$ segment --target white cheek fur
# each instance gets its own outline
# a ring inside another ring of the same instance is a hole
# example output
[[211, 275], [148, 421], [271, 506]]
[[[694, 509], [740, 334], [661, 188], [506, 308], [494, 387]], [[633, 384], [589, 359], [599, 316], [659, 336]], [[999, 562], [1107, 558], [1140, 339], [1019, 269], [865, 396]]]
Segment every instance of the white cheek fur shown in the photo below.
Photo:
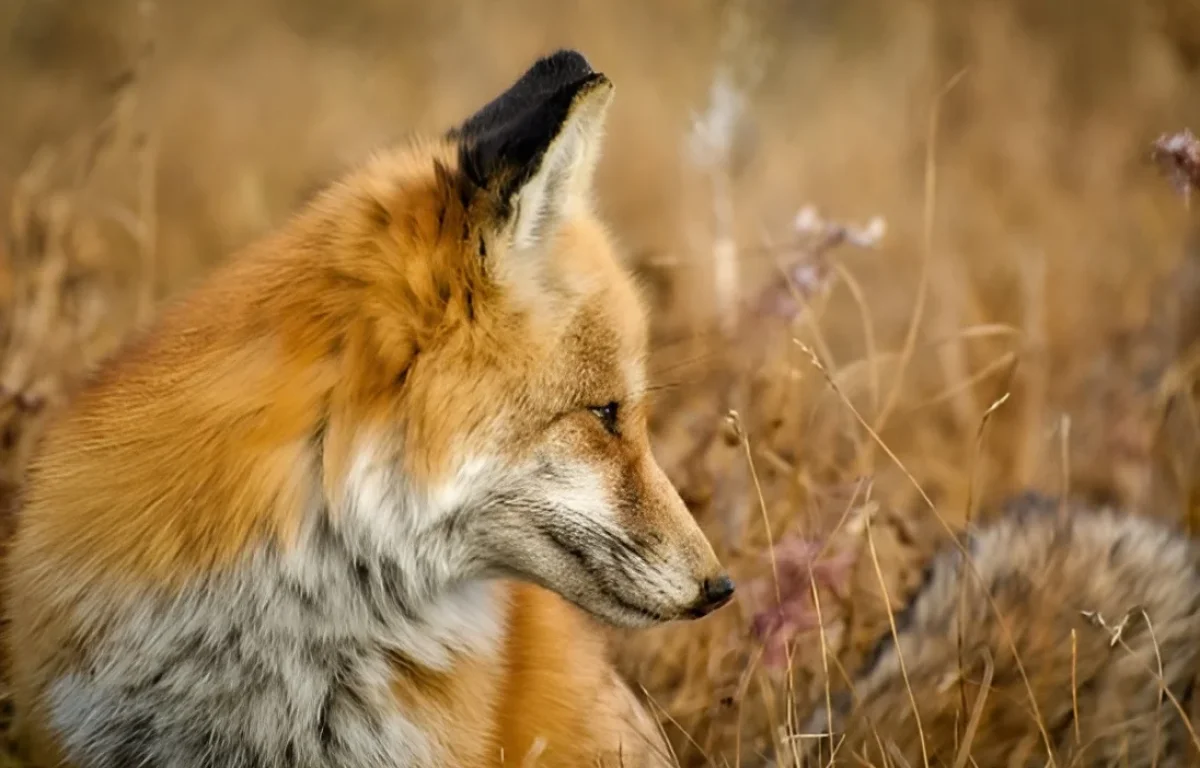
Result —
[[560, 472], [560, 477], [551, 488], [544, 489], [543, 493], [562, 509], [563, 513], [585, 520], [592, 524], [607, 527], [615, 524], [613, 505], [599, 473], [584, 463], [566, 464]]

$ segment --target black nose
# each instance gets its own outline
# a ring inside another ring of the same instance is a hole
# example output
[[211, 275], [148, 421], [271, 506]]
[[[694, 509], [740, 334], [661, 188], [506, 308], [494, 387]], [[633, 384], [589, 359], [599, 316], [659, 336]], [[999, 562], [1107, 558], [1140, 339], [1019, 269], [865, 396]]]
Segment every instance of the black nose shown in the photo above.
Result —
[[723, 574], [715, 579], [705, 579], [702, 584], [700, 597], [688, 613], [691, 618], [698, 618], [705, 616], [728, 603], [732, 598], [735, 591], [735, 586], [731, 578], [727, 574]]

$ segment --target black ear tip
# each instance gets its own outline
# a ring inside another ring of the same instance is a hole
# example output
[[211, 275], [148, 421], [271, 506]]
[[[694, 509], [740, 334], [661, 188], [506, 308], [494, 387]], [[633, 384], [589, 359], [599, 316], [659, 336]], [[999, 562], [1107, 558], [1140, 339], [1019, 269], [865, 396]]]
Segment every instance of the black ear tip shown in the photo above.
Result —
[[559, 49], [538, 59], [503, 93], [495, 98], [458, 127], [448, 132], [447, 137], [460, 143], [460, 164], [466, 175], [476, 186], [486, 186], [489, 179], [498, 179], [509, 185], [520, 183], [535, 169], [543, 154], [558, 134], [581, 96], [612, 84], [607, 77], [595, 71], [581, 53], [572, 49]]
[[584, 55], [575, 49], [560, 49], [540, 59], [532, 66], [539, 76], [550, 76], [557, 80], [579, 80], [595, 72]]
[[599, 76], [580, 52], [572, 49], [560, 49], [538, 59], [504, 92], [486, 105], [458, 127], [449, 131], [448, 136], [452, 138], [462, 138], [483, 133], [517, 117], [525, 111], [545, 102], [558, 92], [567, 87], [583, 88]]

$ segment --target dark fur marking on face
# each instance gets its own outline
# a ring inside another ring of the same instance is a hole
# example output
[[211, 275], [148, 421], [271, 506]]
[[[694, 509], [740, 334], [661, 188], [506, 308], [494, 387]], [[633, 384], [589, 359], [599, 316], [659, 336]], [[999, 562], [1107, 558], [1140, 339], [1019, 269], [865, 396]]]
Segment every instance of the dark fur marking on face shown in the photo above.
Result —
[[581, 544], [555, 527], [547, 525], [538, 525], [538, 530], [556, 546], [575, 560], [585, 569], [590, 570], [590, 563]]
[[[609, 587], [602, 571], [586, 554], [581, 544], [566, 532], [550, 525], [539, 525], [537, 530], [558, 548], [576, 561], [584, 571], [593, 577], [596, 587], [610, 600], [628, 613], [658, 621], [664, 618], [657, 613], [627, 601], [618, 593]], [[610, 540], [610, 545], [615, 541], [614, 537], [604, 537]]]
[[618, 593], [612, 590], [601, 582], [601, 591], [614, 603], [630, 614], [646, 618], [653, 621], [662, 621], [664, 617], [657, 612], [652, 611], [627, 601]]
[[646, 562], [648, 553], [634, 542], [622, 535], [608, 532], [603, 537], [608, 554], [614, 565], [618, 566], [629, 575], [636, 576], [639, 570], [638, 566]]
[[664, 539], [663, 535], [656, 531], [651, 530], [643, 533], [635, 532], [628, 532], [626, 535], [633, 546], [642, 552], [647, 553], [652, 551], [658, 546], [664, 544]]

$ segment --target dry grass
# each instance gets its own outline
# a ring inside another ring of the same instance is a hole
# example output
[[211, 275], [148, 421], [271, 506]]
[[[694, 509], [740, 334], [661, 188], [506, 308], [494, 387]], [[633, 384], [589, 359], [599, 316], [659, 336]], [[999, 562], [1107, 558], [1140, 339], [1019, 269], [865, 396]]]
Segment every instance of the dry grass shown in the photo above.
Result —
[[[281, 220], [313, 187], [379, 143], [448, 124], [492, 94], [536, 54], [561, 44], [581, 47], [619, 86], [601, 184], [602, 202], [655, 301], [656, 451], [741, 584], [737, 605], [701, 622], [614, 638], [621, 667], [650, 697], [683, 765], [796, 763], [798, 724], [830, 698], [914, 585], [929, 552], [1011, 492], [1034, 488], [1120, 502], [1148, 513], [1200, 523], [1197, 492], [1200, 257], [1193, 215], [1159, 174], [1154, 138], [1200, 122], [1200, 10], [1187, 1], [729, 0], [415, 4], [357, 0], [348, 11], [313, 2], [215, 0], [206, 4], [8, 2], [0, 11], [0, 95], [13, 106], [0, 126], [0, 209], [12, 212], [3, 228], [4, 353], [0, 361], [0, 482], [9, 500], [41, 421], [159, 300], [180, 291], [234, 247]], [[815, 210], [853, 226], [828, 225]]]

